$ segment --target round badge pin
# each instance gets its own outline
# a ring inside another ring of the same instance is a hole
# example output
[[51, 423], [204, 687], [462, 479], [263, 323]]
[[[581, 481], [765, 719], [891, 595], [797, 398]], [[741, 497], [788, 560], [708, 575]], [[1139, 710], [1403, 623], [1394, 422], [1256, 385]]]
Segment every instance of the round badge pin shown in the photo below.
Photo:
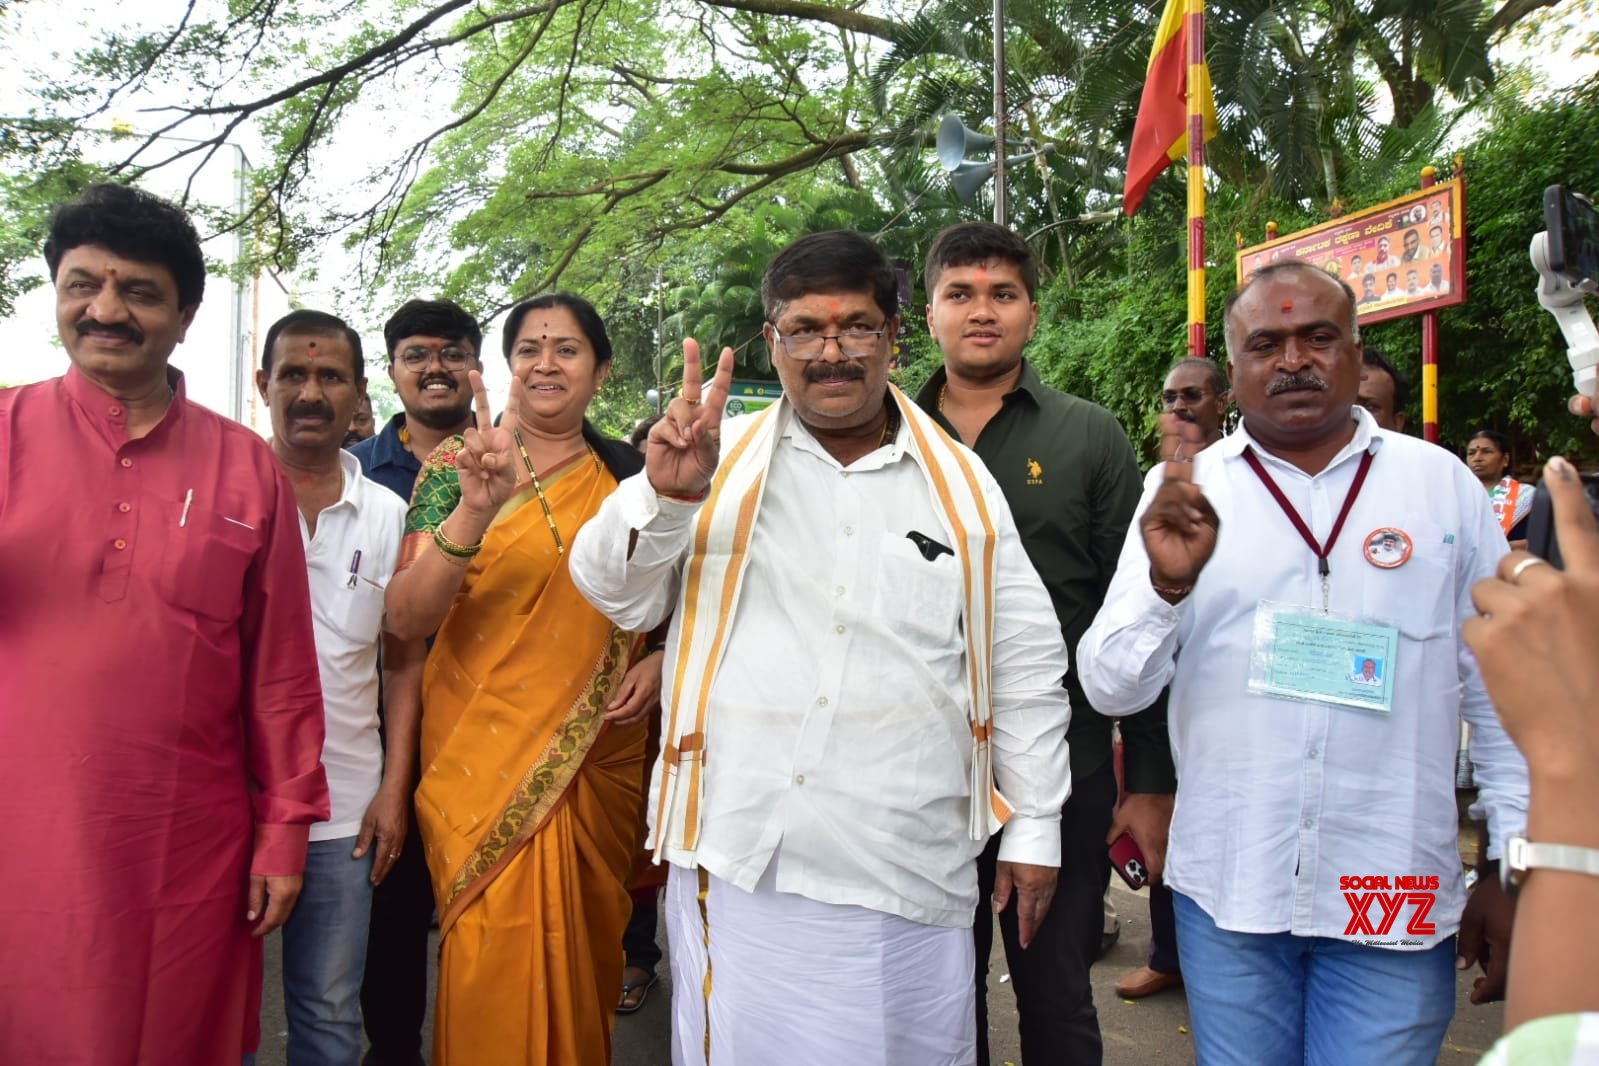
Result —
[[1381, 569], [1392, 569], [1403, 565], [1411, 556], [1413, 549], [1413, 541], [1407, 533], [1395, 527], [1381, 527], [1368, 534], [1364, 541], [1363, 554], [1368, 562]]

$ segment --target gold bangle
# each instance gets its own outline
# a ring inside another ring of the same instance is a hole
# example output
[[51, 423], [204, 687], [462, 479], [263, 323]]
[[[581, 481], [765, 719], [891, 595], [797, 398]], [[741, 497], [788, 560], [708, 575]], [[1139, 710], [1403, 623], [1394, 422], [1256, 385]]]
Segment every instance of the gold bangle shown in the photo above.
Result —
[[468, 560], [479, 553], [483, 545], [482, 536], [474, 545], [461, 545], [450, 539], [444, 532], [441, 524], [433, 529], [433, 540], [436, 546], [446, 557], [457, 560]]

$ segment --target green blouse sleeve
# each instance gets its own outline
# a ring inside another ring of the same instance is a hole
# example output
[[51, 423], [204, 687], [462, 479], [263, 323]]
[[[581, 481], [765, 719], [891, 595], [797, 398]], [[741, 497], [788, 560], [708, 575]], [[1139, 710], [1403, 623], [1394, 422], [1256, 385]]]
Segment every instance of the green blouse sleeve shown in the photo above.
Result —
[[406, 535], [417, 533], [432, 534], [453, 511], [461, 496], [456, 461], [457, 454], [464, 444], [463, 436], [457, 435], [443, 440], [423, 463], [413, 494], [406, 521]]

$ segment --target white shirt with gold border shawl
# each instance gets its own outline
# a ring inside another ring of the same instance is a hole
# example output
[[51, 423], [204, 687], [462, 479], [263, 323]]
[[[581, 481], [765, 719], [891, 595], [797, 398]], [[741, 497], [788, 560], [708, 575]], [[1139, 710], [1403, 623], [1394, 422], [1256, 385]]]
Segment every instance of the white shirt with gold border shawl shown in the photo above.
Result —
[[[973, 746], [966, 701], [961, 570], [952, 553], [925, 559], [909, 532], [942, 540], [940, 518], [921, 469], [905, 455], [906, 425], [890, 443], [843, 467], [794, 418], [776, 446], [749, 551], [748, 570], [708, 706], [714, 725], [704, 765], [702, 830], [694, 853], [667, 846], [664, 857], [678, 866], [699, 866], [749, 892], [780, 850], [776, 889], [824, 902], [860, 906], [939, 926], [969, 927], [978, 896], [974, 860], [983, 845], [968, 834]], [[1046, 590], [1024, 552], [1003, 494], [972, 456], [997, 532], [992, 665], [992, 741], [995, 784], [1013, 808], [1000, 849], [1004, 860], [1051, 866], [1059, 864], [1059, 813], [1068, 791], [1066, 653]], [[575, 539], [569, 568], [580, 591], [619, 625], [636, 632], [656, 627], [676, 605], [697, 507], [659, 498], [643, 473], [624, 481]], [[723, 425], [724, 455], [739, 427]], [[661, 763], [656, 764], [651, 793], [661, 787]]]

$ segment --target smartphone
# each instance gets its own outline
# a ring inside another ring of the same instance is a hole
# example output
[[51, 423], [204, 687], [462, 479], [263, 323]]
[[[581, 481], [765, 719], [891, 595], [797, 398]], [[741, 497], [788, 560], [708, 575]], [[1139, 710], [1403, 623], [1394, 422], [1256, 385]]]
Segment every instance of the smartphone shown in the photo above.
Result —
[[1599, 215], [1591, 201], [1568, 190], [1565, 186], [1554, 185], [1546, 188], [1544, 195], [1545, 224], [1547, 231], [1547, 252], [1551, 270], [1565, 277], [1574, 287], [1599, 287]]
[[[1564, 568], [1557, 540], [1553, 516], [1552, 499], [1541, 483], [1527, 519], [1527, 550], [1551, 563], [1558, 568]], [[1590, 508], [1599, 519], [1599, 475], [1581, 474], [1581, 478]]]
[[1150, 881], [1147, 865], [1142, 852], [1130, 833], [1124, 831], [1110, 846], [1109, 853], [1113, 866], [1126, 884], [1135, 891], [1145, 887]]

